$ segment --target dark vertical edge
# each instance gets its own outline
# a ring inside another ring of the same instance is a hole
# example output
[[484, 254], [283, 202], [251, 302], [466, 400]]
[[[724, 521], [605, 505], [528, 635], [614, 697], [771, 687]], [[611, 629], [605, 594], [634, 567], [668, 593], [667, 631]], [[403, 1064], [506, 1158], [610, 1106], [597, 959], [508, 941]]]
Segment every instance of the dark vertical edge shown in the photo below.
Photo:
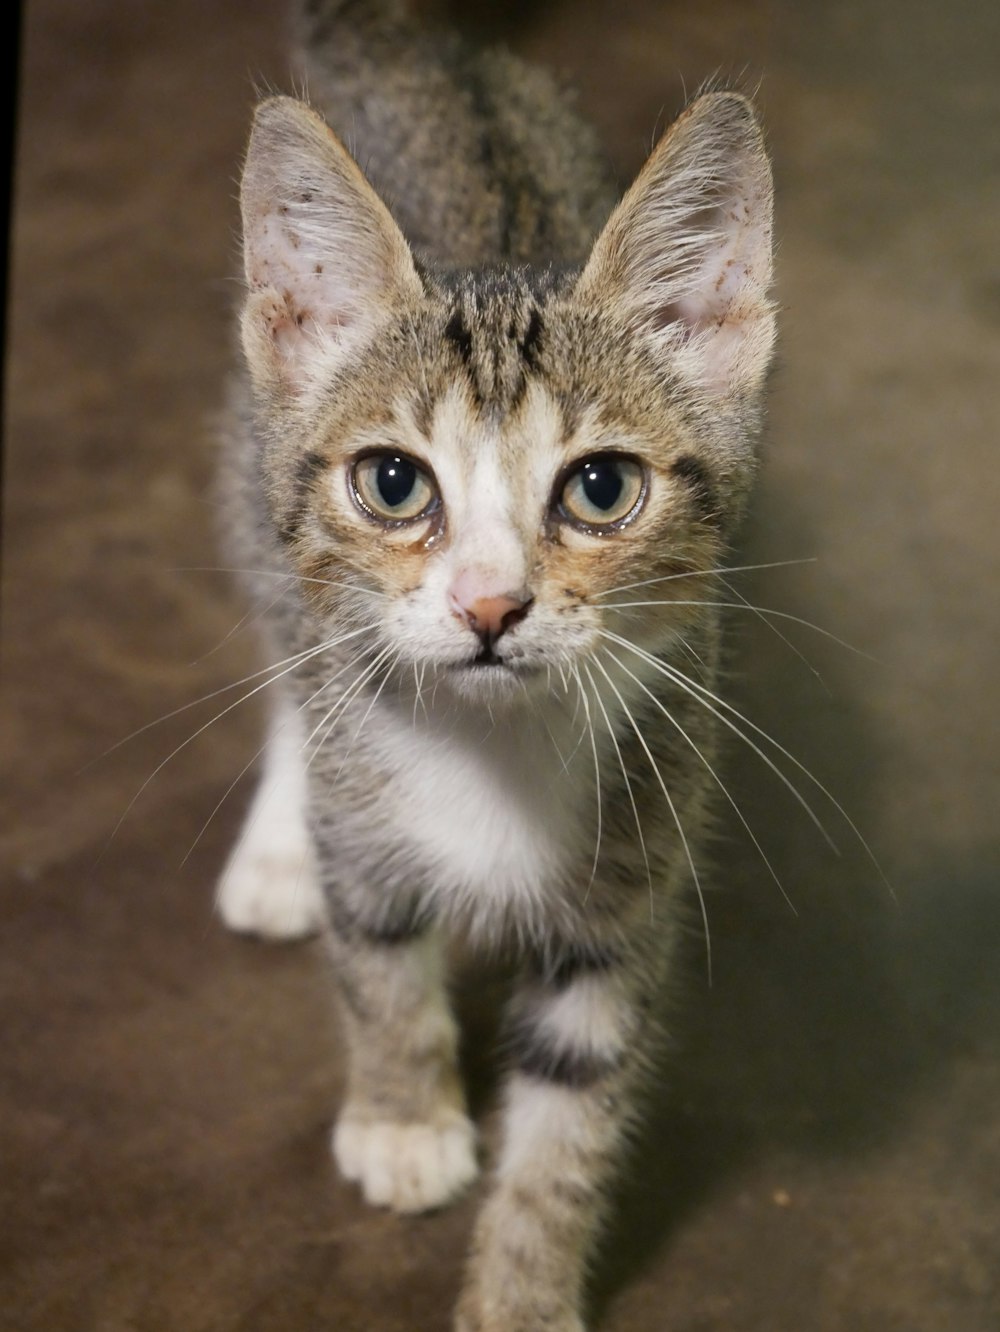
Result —
[[[0, 390], [0, 412], [3, 424], [0, 430], [0, 498], [5, 493], [7, 430], [6, 394], [7, 384], [9, 313], [8, 309], [11, 287], [11, 259], [12, 213], [15, 195], [17, 135], [16, 130], [19, 106], [22, 28], [22, 0], [12, 0], [4, 9], [3, 72], [4, 121], [3, 140], [6, 193], [6, 204], [0, 211], [2, 218], [3, 292], [0, 304], [0, 355], [3, 367], [3, 381]], [[5, 506], [0, 501], [0, 559], [4, 548], [3, 514]], [[0, 599], [0, 623], [4, 608]]]

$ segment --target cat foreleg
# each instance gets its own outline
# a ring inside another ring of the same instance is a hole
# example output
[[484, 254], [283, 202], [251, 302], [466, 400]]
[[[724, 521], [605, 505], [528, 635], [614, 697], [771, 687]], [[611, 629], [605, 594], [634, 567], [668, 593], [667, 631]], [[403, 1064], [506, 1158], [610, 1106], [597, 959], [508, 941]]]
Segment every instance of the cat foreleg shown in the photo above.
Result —
[[306, 821], [307, 793], [302, 729], [297, 712], [283, 702], [273, 718], [264, 755], [263, 773], [240, 835], [219, 880], [215, 905], [228, 928], [276, 940], [291, 940], [315, 934], [325, 922], [324, 904], [316, 873], [315, 856]]
[[334, 908], [331, 942], [342, 1001], [342, 1015], [348, 1050], [348, 1082], [345, 1100], [333, 1134], [333, 1153], [343, 1176], [358, 1183], [367, 1202], [405, 1213], [425, 1211], [448, 1203], [476, 1178], [475, 1132], [467, 1114], [457, 1067], [458, 1032], [445, 993], [442, 944], [434, 931], [410, 939], [383, 933], [343, 920]]
[[493, 1190], [479, 1216], [464, 1290], [455, 1319], [458, 1332], [584, 1332], [581, 1310], [586, 1267], [603, 1210], [606, 1183], [621, 1153], [637, 1066], [636, 1050], [644, 1003], [610, 952], [599, 951], [588, 959], [578, 954], [572, 979], [563, 971], [547, 980], [532, 979], [515, 999], [511, 1039], [515, 1063], [506, 1091], [503, 1141]]

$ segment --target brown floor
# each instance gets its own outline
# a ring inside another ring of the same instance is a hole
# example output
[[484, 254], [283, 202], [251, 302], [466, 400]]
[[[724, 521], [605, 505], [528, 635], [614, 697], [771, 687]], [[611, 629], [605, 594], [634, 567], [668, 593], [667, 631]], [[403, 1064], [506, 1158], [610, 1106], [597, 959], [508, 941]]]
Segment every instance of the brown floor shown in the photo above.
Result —
[[[896, 890], [894, 902], [835, 810], [823, 812], [845, 853], [838, 861], [752, 753], [731, 755], [733, 785], [799, 912], [791, 913], [737, 827], [722, 843], [711, 911], [716, 977], [708, 988], [700, 939], [692, 938], [686, 1005], [594, 1293], [607, 1332], [995, 1332], [1000, 1325], [1000, 901], [997, 792], [998, 501], [1000, 8], [988, 3], [620, 0], [484, 4], [483, 28], [570, 72], [626, 175], [688, 89], [717, 69], [758, 80], [777, 165], [783, 338], [764, 478], [744, 552], [749, 561], [816, 560], [741, 581], [745, 595], [826, 626], [877, 662], [785, 620], [775, 621], [823, 678], [750, 614], [742, 619], [737, 690], [752, 715], [822, 778], [867, 834]], [[435, 1218], [407, 1221], [368, 1211], [331, 1170], [325, 1137], [342, 1078], [320, 946], [265, 948], [226, 935], [212, 917], [212, 881], [240, 818], [245, 783], [198, 832], [257, 745], [254, 703], [233, 711], [158, 768], [221, 704], [183, 712], [100, 758], [119, 738], [253, 668], [246, 634], [213, 651], [241, 615], [213, 564], [209, 426], [229, 357], [237, 166], [256, 79], [288, 84], [278, 4], [38, 0], [27, 5], [6, 457], [2, 746], [4, 755], [0, 1267], [0, 1326], [37, 1332], [445, 1331], [475, 1199]], [[482, 1103], [488, 1090], [485, 1018], [471, 984], [469, 1057]]]

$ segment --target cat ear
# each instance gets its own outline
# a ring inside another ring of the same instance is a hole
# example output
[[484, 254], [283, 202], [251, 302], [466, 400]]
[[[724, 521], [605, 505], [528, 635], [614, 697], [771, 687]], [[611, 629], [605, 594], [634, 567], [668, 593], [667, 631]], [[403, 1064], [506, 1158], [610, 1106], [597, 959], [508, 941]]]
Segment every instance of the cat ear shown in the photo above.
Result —
[[598, 238], [576, 288], [579, 296], [611, 308], [663, 354], [671, 353], [671, 365], [715, 398], [752, 393], [760, 387], [768, 366], [774, 338], [774, 311], [767, 294], [772, 275], [772, 184], [770, 166], [753, 110], [745, 97], [729, 92], [706, 94], [695, 101], [664, 136]]
[[384, 312], [409, 295], [422, 291], [409, 247], [394, 220], [345, 148], [317, 114], [292, 98], [276, 97], [259, 104], [256, 112], [241, 185], [245, 277], [248, 291], [242, 322], [243, 345], [252, 376], [260, 388], [295, 393], [332, 371], [349, 347], [363, 339]]

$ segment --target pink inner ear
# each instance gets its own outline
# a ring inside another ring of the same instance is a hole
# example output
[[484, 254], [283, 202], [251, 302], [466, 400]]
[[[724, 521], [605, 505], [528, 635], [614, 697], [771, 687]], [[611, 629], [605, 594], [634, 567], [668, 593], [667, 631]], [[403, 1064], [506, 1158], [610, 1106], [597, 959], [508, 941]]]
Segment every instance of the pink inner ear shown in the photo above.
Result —
[[292, 292], [284, 292], [283, 303], [275, 302], [274, 316], [270, 321], [271, 336], [285, 354], [292, 354], [303, 337], [307, 337], [314, 320], [311, 312], [296, 306]]
[[659, 308], [652, 325], [658, 332], [673, 323], [680, 323], [686, 328], [688, 336], [718, 329], [729, 321], [730, 313], [737, 304], [748, 275], [747, 264], [731, 257], [724, 264], [714, 281], [685, 296]]
[[356, 321], [350, 289], [331, 270], [331, 261], [312, 250], [287, 220], [272, 213], [259, 218], [257, 232], [247, 250], [251, 258], [248, 275], [252, 288], [274, 290], [276, 297], [273, 309], [267, 313], [272, 338], [288, 353], [300, 339], [320, 330], [333, 336]]
[[704, 303], [691, 298], [687, 298], [666, 304], [658, 308], [651, 323], [653, 331], [660, 332], [673, 325], [681, 325], [685, 333], [685, 339], [694, 334], [701, 333], [719, 321], [710, 317]]
[[[744, 201], [735, 199], [725, 210], [719, 208], [715, 217], [724, 212], [725, 224], [694, 266], [685, 283], [687, 290], [659, 308], [654, 317], [653, 326], [658, 332], [674, 322], [683, 325], [689, 336], [719, 329], [728, 321], [731, 310], [742, 307], [744, 297], [754, 277], [749, 259], [756, 239], [750, 225], [750, 213]], [[705, 218], [706, 229], [712, 224]]]
[[273, 302], [269, 302], [262, 312], [272, 339], [278, 345], [287, 353], [290, 349], [289, 343], [297, 333], [297, 322], [289, 298], [291, 293], [285, 293], [283, 298], [276, 295]]

